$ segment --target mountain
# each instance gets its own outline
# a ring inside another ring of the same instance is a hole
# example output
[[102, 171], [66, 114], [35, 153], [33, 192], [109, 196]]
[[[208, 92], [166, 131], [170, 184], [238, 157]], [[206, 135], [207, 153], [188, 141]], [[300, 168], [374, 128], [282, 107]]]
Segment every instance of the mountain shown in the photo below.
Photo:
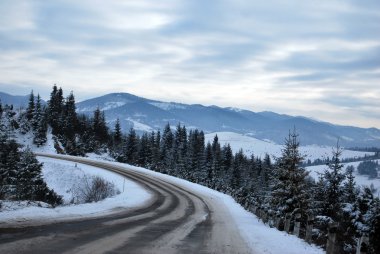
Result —
[[[91, 115], [97, 107], [104, 110], [108, 124], [112, 128], [119, 117], [123, 131], [127, 131], [132, 127], [140, 132], [161, 129], [169, 122], [174, 128], [178, 123], [186, 125], [188, 129], [193, 128], [203, 129], [206, 133], [215, 132], [233, 132], [248, 135], [263, 140], [269, 140], [279, 144], [282, 144], [289, 131], [295, 127], [300, 135], [301, 145], [334, 145], [339, 137], [341, 146], [352, 147], [380, 147], [380, 130], [375, 128], [363, 128], [335, 125], [300, 116], [293, 116], [266, 111], [262, 112], [255, 112], [230, 107], [226, 108], [215, 106], [205, 106], [198, 104], [191, 105], [172, 102], [165, 102], [147, 99], [126, 93], [114, 93], [77, 103], [77, 112]], [[16, 96], [0, 92], [0, 99], [2, 104], [13, 104], [15, 108], [26, 107], [30, 96]]]
[[78, 113], [90, 114], [98, 107], [105, 112], [106, 119], [112, 129], [117, 118], [119, 118], [123, 130], [127, 131], [132, 127], [139, 131], [149, 131], [163, 128], [169, 122], [174, 128], [179, 122], [189, 128], [197, 128], [209, 132], [226, 131], [249, 135], [258, 139], [265, 140], [269, 140], [279, 144], [282, 144], [289, 131], [295, 127], [300, 135], [300, 140], [303, 145], [335, 145], [339, 136], [341, 146], [352, 147], [368, 147], [373, 146], [380, 147], [380, 130], [375, 128], [363, 128], [348, 126], [335, 125], [300, 116], [294, 116], [284, 115], [266, 111], [257, 113], [247, 110], [232, 108], [223, 108], [216, 106], [205, 106], [197, 104], [190, 105], [172, 102], [165, 102], [147, 99], [126, 93], [113, 93], [77, 103], [77, 109]]
[[29, 95], [25, 96], [11, 95], [6, 93], [0, 92], [0, 98], [1, 102], [4, 106], [6, 104], [10, 105], [12, 104], [15, 108], [24, 107], [28, 105]]
[[[9, 105], [13, 105], [15, 109], [16, 108], [21, 108], [19, 107], [25, 108], [28, 106], [29, 98], [30, 95], [21, 96], [17, 95], [12, 95], [2, 92], [0, 92], [0, 100], [3, 105], [7, 104]], [[42, 104], [46, 104], [46, 102], [42, 100], [41, 101]]]

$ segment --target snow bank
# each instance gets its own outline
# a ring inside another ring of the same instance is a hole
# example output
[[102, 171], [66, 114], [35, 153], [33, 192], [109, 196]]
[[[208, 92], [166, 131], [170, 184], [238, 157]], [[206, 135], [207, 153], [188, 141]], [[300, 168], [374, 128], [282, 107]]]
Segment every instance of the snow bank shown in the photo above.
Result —
[[115, 184], [116, 188], [120, 190], [120, 194], [96, 203], [92, 203], [76, 205], [67, 205], [54, 208], [48, 208], [42, 203], [14, 202], [8, 202], [4, 203], [5, 208], [0, 214], [0, 225], [4, 224], [21, 223], [32, 221], [38, 223], [38, 220], [52, 220], [75, 219], [85, 217], [92, 217], [107, 214], [118, 210], [121, 208], [130, 208], [138, 206], [149, 200], [152, 195], [136, 183], [125, 178], [115, 173], [86, 165], [61, 160], [49, 159], [51, 158], [38, 157], [38, 160], [44, 163], [43, 172], [43, 176], [49, 187], [55, 190], [58, 194], [63, 196], [65, 204], [68, 204], [72, 198], [71, 191], [72, 187], [77, 183], [79, 179], [85, 175], [94, 176], [99, 176]]

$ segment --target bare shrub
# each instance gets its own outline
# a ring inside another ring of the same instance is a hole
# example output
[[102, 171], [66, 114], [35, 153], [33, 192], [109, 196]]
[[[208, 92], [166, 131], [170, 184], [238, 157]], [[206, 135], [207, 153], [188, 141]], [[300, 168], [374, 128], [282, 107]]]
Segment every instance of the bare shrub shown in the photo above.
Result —
[[114, 184], [104, 179], [99, 176], [89, 177], [91, 178], [85, 176], [80, 183], [73, 188], [73, 203], [86, 203], [97, 202], [106, 198], [111, 197], [119, 193]]

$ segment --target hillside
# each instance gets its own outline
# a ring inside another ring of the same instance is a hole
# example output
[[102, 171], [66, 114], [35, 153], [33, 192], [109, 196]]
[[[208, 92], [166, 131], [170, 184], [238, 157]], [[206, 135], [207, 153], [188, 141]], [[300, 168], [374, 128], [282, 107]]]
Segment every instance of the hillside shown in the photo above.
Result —
[[[217, 132], [233, 132], [250, 136], [262, 140], [267, 140], [278, 144], [282, 143], [289, 131], [295, 127], [300, 135], [302, 145], [314, 145], [331, 146], [335, 145], [338, 138], [340, 138], [340, 144], [345, 147], [380, 147], [380, 130], [375, 128], [364, 128], [336, 125], [300, 116], [290, 116], [267, 111], [261, 112], [256, 112], [228, 107], [224, 108], [216, 106], [207, 106], [196, 104], [191, 105], [173, 102], [164, 102], [148, 99], [125, 93], [113, 93], [76, 103], [77, 112], [91, 115], [97, 107], [104, 111], [108, 125], [112, 128], [119, 117], [122, 129], [126, 132], [132, 127], [140, 132], [162, 129], [169, 122], [173, 127], [180, 123], [186, 125], [187, 129], [198, 128], [208, 133]], [[28, 96], [16, 96], [0, 93], [0, 98], [3, 103], [13, 104], [17, 107], [27, 104]]]
[[315, 120], [299, 116], [282, 115], [272, 112], [265, 111], [256, 113], [251, 111], [233, 108], [223, 108], [216, 106], [205, 106], [197, 104], [190, 105], [172, 102], [164, 102], [147, 99], [124, 93], [114, 93], [77, 103], [77, 111], [81, 113], [90, 114], [98, 107], [105, 112], [106, 118], [111, 128], [118, 117], [120, 119], [122, 128], [126, 131], [132, 127], [139, 131], [148, 131], [164, 127], [168, 123], [174, 126], [180, 122], [190, 128], [196, 128], [204, 130], [206, 133], [215, 132], [234, 132], [242, 134], [246, 134], [261, 140], [270, 140], [280, 145], [288, 134], [289, 130], [295, 127], [300, 135], [303, 145], [335, 145], [339, 136], [341, 145], [346, 147], [359, 146], [380, 146], [380, 130], [375, 128], [361, 128], [349, 126], [341, 126]]
[[29, 96], [25, 96], [11, 95], [6, 93], [0, 92], [0, 100], [2, 104], [8, 104], [8, 105], [12, 104], [15, 108], [24, 107], [27, 105]]
[[[249, 156], [252, 154], [259, 157], [263, 158], [266, 153], [273, 157], [279, 157], [283, 148], [283, 144], [276, 144], [272, 142], [260, 140], [252, 137], [236, 133], [228, 132], [217, 132], [215, 133], [210, 133], [205, 135], [206, 142], [212, 143], [213, 138], [217, 135], [219, 141], [222, 145], [226, 144], [230, 144], [233, 152], [238, 152], [241, 148], [245, 154]], [[333, 147], [331, 146], [303, 145], [300, 145], [300, 153], [305, 156], [305, 160], [309, 159], [313, 161], [317, 159], [321, 159], [331, 157], [331, 154]], [[343, 150], [341, 157], [342, 159], [351, 158], [363, 157], [366, 155], [373, 155], [373, 152], [364, 152], [348, 150]], [[300, 138], [302, 143], [302, 136], [301, 138]]]
[[[29, 95], [19, 96], [21, 95], [13, 95], [6, 93], [0, 91], [0, 101], [3, 105], [7, 104], [9, 105], [13, 105], [16, 109], [21, 107], [25, 108], [28, 104], [29, 99]], [[41, 100], [42, 105], [47, 103], [43, 100]]]

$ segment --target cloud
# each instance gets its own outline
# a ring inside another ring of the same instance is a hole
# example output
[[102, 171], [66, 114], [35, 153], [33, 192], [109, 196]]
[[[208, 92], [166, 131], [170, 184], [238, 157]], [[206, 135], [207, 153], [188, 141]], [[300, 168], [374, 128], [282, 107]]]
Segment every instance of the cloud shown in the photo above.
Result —
[[[172, 0], [156, 2], [137, 0], [133, 1], [1, 1], [0, 16], [0, 90], [8, 92], [25, 90], [25, 95], [35, 86], [48, 96], [52, 84], [56, 83], [68, 91], [74, 90], [78, 100], [84, 99], [105, 93], [123, 91], [157, 99], [240, 107], [256, 110], [273, 110], [283, 113], [309, 116], [335, 122], [349, 124], [356, 118], [355, 125], [380, 127], [380, 122], [371, 109], [379, 108], [380, 57], [380, 34], [373, 32], [380, 30], [380, 3], [374, 0], [362, 2], [337, 0], [324, 2], [295, 0], [287, 1], [176, 1]], [[355, 112], [355, 116], [345, 117], [349, 112]], [[339, 94], [335, 98], [330, 94]]]
[[27, 1], [17, 1], [17, 2], [10, 0], [5, 0], [0, 2], [0, 31], [5, 32], [3, 31], [23, 30], [27, 30], [35, 28], [33, 20], [34, 18], [34, 12], [33, 7], [31, 3]]

